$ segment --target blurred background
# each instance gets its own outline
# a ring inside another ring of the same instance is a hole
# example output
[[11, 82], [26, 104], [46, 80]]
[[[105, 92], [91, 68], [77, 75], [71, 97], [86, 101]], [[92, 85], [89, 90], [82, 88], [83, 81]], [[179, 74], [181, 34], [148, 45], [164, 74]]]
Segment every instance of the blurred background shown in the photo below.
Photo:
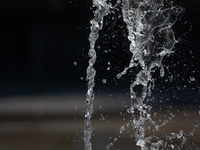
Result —
[[[90, 20], [93, 16], [92, 0], [20, 0], [16, 1], [12, 0], [0, 1], [0, 119], [0, 146], [2, 150], [78, 150], [83, 149], [83, 138], [85, 102], [85, 94], [87, 90], [87, 82], [85, 81], [86, 71], [89, 59], [88, 55], [89, 45], [88, 38], [90, 30]], [[153, 107], [152, 113], [157, 114], [154, 119], [160, 123], [172, 113], [176, 116], [163, 129], [155, 133], [156, 135], [163, 136], [172, 132], [184, 131], [184, 136], [188, 138], [185, 148], [199, 148], [200, 126], [199, 128], [200, 112], [200, 88], [199, 84], [200, 56], [200, 2], [197, 0], [176, 0], [174, 3], [186, 9], [180, 16], [173, 28], [176, 38], [179, 42], [174, 49], [175, 52], [169, 57], [164, 58], [163, 63], [165, 66], [165, 77], [159, 78], [159, 70], [154, 73], [156, 87], [152, 92], [151, 101], [149, 102]], [[94, 65], [97, 71], [95, 91], [95, 103], [94, 101], [95, 112], [92, 119], [94, 130], [92, 138], [93, 147], [96, 150], [104, 149], [106, 145], [113, 141], [116, 136], [120, 140], [114, 145], [113, 149], [137, 149], [134, 138], [129, 138], [128, 131], [121, 135], [119, 132], [120, 127], [129, 121], [130, 117], [126, 112], [126, 108], [130, 106], [129, 91], [129, 84], [134, 80], [136, 75], [140, 68], [134, 68], [119, 80], [115, 76], [122, 71], [124, 67], [128, 66], [131, 55], [129, 51], [129, 42], [127, 39], [127, 33], [126, 26], [119, 16], [121, 12], [117, 12], [116, 15], [112, 14], [106, 17], [104, 27], [97, 42], [97, 63]], [[182, 142], [175, 140], [175, 144]], [[106, 78], [106, 83], [101, 82]], [[110, 66], [110, 70], [106, 69]]]

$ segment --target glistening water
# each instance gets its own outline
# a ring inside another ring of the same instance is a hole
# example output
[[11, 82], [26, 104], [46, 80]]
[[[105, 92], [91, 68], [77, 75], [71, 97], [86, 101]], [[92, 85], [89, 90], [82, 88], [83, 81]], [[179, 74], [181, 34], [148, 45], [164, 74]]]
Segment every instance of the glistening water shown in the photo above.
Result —
[[[95, 97], [93, 89], [95, 85], [95, 80], [96, 72], [98, 75], [98, 70], [96, 71], [94, 67], [97, 58], [97, 54], [95, 50], [95, 46], [96, 42], [99, 37], [99, 33], [103, 28], [104, 20], [106, 16], [113, 14], [117, 11], [122, 13], [123, 21], [125, 22], [128, 33], [127, 37], [130, 43], [129, 50], [132, 55], [128, 66], [115, 75], [117, 79], [119, 79], [126, 74], [128, 70], [134, 67], [140, 68], [138, 72], [132, 72], [132, 76], [134, 76], [134, 80], [131, 82], [129, 90], [130, 94], [130, 106], [127, 107], [127, 112], [131, 119], [125, 123], [119, 130], [121, 135], [126, 130], [132, 129], [133, 133], [129, 133], [130, 138], [134, 139], [137, 145], [141, 150], [171, 149], [182, 149], [187, 142], [186, 133], [180, 129], [175, 132], [170, 133], [160, 137], [154, 133], [158, 131], [175, 117], [173, 113], [169, 113], [168, 117], [163, 116], [164, 119], [162, 123], [157, 123], [152, 116], [153, 107], [147, 102], [151, 101], [151, 93], [155, 86], [155, 72], [156, 74], [158, 69], [160, 73], [160, 77], [164, 77], [165, 73], [165, 64], [161, 62], [167, 57], [174, 53], [173, 48], [178, 41], [175, 37], [174, 32], [172, 28], [180, 14], [183, 12], [183, 8], [173, 5], [173, 1], [163, 0], [119, 0], [114, 2], [105, 0], [93, 0], [93, 5], [96, 9], [94, 12], [94, 18], [90, 21], [91, 25], [91, 32], [89, 36], [90, 47], [89, 54], [90, 59], [88, 68], [87, 69], [87, 74], [88, 88], [86, 101], [87, 107], [85, 115], [85, 125], [84, 136], [85, 150], [92, 150], [92, 144], [91, 139], [93, 130], [91, 118], [94, 111]], [[105, 146], [105, 149], [112, 149], [112, 146], [118, 141], [118, 136], [116, 136], [111, 143]], [[179, 144], [173, 144], [173, 140], [177, 140], [177, 139], [181, 140]], [[106, 84], [106, 78], [101, 81]], [[153, 134], [149, 134], [149, 130], [153, 131]], [[193, 134], [193, 129], [190, 130]], [[110, 62], [109, 66], [112, 66]], [[156, 116], [155, 112], [153, 116]], [[110, 67], [107, 68], [109, 71]]]

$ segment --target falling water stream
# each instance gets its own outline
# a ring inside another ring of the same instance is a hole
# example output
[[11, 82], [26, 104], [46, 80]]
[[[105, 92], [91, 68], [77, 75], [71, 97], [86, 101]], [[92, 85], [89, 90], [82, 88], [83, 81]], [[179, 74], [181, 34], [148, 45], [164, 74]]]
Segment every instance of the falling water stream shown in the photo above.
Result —
[[[175, 38], [172, 28], [177, 19], [178, 14], [181, 12], [181, 8], [177, 6], [173, 6], [173, 2], [166, 0], [118, 0], [115, 5], [114, 5], [106, 0], [93, 0], [93, 7], [97, 7], [94, 13], [94, 18], [90, 21], [91, 25], [91, 32], [89, 38], [90, 45], [89, 56], [90, 56], [89, 65], [87, 69], [88, 88], [86, 101], [87, 107], [85, 117], [85, 125], [84, 136], [85, 150], [92, 150], [91, 136], [92, 134], [92, 127], [91, 118], [94, 111], [93, 105], [94, 99], [94, 94], [93, 89], [95, 85], [95, 78], [96, 72], [93, 66], [94, 66], [97, 57], [95, 49], [95, 44], [99, 36], [99, 32], [103, 27], [103, 23], [104, 17], [113, 12], [116, 7], [120, 7], [122, 12], [123, 20], [126, 24], [128, 32], [128, 40], [130, 41], [130, 45], [129, 49], [132, 55], [129, 66], [116, 75], [118, 79], [122, 76], [125, 75], [128, 70], [133, 67], [141, 67], [141, 70], [136, 75], [134, 82], [131, 83], [130, 88], [130, 96], [131, 104], [127, 110], [127, 111], [132, 117], [130, 125], [135, 131], [134, 136], [136, 141], [136, 145], [140, 147], [142, 150], [155, 149], [159, 149], [165, 147], [167, 144], [167, 139], [181, 138], [182, 142], [181, 145], [185, 143], [186, 139], [183, 135], [183, 131], [182, 130], [167, 136], [165, 141], [154, 135], [146, 136], [145, 132], [146, 130], [146, 124], [149, 123], [157, 130], [162, 126], [163, 126], [170, 120], [165, 120], [163, 124], [161, 125], [156, 124], [151, 117], [151, 111], [152, 107], [146, 103], [147, 97], [151, 96], [151, 91], [154, 87], [154, 78], [152, 74], [156, 69], [160, 69], [160, 76], [164, 77], [164, 68], [162, 61], [165, 56], [169, 56], [173, 51], [174, 45], [178, 42]], [[142, 87], [139, 95], [134, 89], [138, 86]], [[124, 131], [126, 126], [121, 126], [120, 133]], [[106, 150], [111, 148], [112, 144], [106, 146]], [[139, 113], [139, 117], [136, 117], [136, 113]]]

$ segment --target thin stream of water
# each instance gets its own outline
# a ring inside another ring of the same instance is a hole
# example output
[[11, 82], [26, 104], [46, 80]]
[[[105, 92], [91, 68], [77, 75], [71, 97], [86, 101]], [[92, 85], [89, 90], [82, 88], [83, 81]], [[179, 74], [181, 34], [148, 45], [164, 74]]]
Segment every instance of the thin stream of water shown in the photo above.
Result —
[[94, 110], [93, 106], [94, 96], [93, 88], [95, 85], [95, 81], [94, 83], [96, 72], [93, 66], [96, 60], [96, 56], [95, 45], [97, 38], [98, 40], [99, 34], [99, 29], [100, 31], [103, 27], [103, 18], [110, 12], [109, 9], [111, 6], [112, 5], [108, 5], [106, 1], [97, 0], [93, 0], [93, 3], [96, 8], [96, 10], [94, 14], [94, 18], [90, 21], [91, 25], [91, 32], [89, 37], [90, 45], [89, 55], [91, 58], [89, 61], [89, 65], [87, 69], [87, 70], [88, 90], [86, 96], [87, 96], [86, 101], [87, 107], [85, 117], [86, 117], [85, 121], [84, 140], [85, 146], [85, 150], [92, 150], [92, 145], [90, 141], [92, 132], [92, 124], [90, 120], [92, 116], [92, 114]]
[[[168, 122], [168, 120], [163, 123], [163, 125], [157, 125], [151, 118], [151, 114], [150, 114], [152, 107], [145, 103], [146, 97], [151, 95], [151, 91], [154, 87], [154, 79], [151, 73], [160, 68], [160, 76], [164, 77], [164, 67], [162, 63], [163, 58], [167, 55], [168, 57], [173, 52], [173, 48], [177, 41], [175, 38], [172, 28], [177, 19], [177, 15], [181, 12], [181, 7], [173, 6], [172, 2], [165, 0], [127, 0], [117, 1], [115, 6], [105, 0], [93, 0], [93, 4], [96, 9], [94, 14], [94, 18], [90, 21], [91, 25], [91, 32], [89, 37], [90, 45], [89, 56], [91, 57], [87, 71], [88, 88], [86, 101], [87, 107], [85, 117], [85, 125], [84, 136], [85, 150], [92, 150], [91, 136], [92, 132], [92, 126], [91, 119], [94, 108], [93, 109], [94, 94], [93, 89], [95, 85], [95, 78], [96, 72], [93, 66], [96, 60], [95, 43], [99, 36], [99, 32], [103, 27], [103, 18], [110, 13], [116, 6], [120, 4], [124, 22], [126, 23], [128, 32], [128, 40], [131, 42], [129, 50], [133, 54], [129, 64], [121, 73], [117, 74], [117, 79], [126, 74], [127, 70], [133, 67], [139, 67], [143, 68], [137, 74], [134, 82], [130, 86], [130, 91], [131, 105], [127, 112], [132, 115], [131, 126], [135, 131], [134, 136], [136, 141], [136, 145], [140, 147], [142, 150], [153, 149], [158, 149], [165, 146], [166, 142], [153, 135], [146, 137], [145, 134], [145, 123], [148, 122], [157, 130]], [[138, 96], [134, 90], [135, 86], [142, 86], [141, 96]], [[173, 137], [184, 138], [182, 130], [180, 134], [174, 134]], [[135, 117], [135, 111], [140, 113], [139, 119]], [[105, 147], [108, 149], [114, 144], [112, 143]], [[125, 128], [123, 125], [123, 130], [120, 129], [120, 134]]]

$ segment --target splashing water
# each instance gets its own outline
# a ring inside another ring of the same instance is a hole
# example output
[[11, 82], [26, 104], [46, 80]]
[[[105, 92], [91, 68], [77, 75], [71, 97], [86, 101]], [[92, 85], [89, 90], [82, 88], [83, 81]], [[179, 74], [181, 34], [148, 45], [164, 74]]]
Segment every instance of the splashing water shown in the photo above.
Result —
[[[96, 42], [99, 36], [99, 32], [103, 27], [103, 18], [107, 15], [116, 7], [121, 4], [121, 8], [124, 22], [126, 23], [128, 32], [128, 39], [131, 43], [129, 48], [132, 55], [129, 66], [124, 69], [121, 73], [117, 74], [117, 79], [124, 75], [125, 75], [128, 70], [133, 67], [139, 66], [143, 69], [137, 73], [135, 80], [130, 86], [131, 107], [126, 111], [133, 116], [132, 123], [131, 124], [135, 132], [136, 145], [141, 147], [142, 150], [151, 149], [158, 149], [164, 145], [163, 140], [159, 140], [159, 137], [153, 136], [145, 137], [145, 122], [150, 122], [155, 128], [157, 130], [168, 122], [167, 120], [160, 126], [156, 124], [151, 118], [150, 112], [152, 108], [148, 105], [145, 102], [146, 97], [151, 95], [151, 91], [154, 87], [154, 79], [152, 76], [152, 72], [159, 68], [161, 77], [164, 77], [164, 69], [162, 62], [164, 56], [169, 55], [173, 53], [172, 49], [177, 42], [174, 35], [172, 28], [177, 19], [177, 14], [179, 14], [182, 8], [173, 6], [172, 3], [166, 0], [122, 0], [122, 2], [118, 0], [114, 6], [105, 0], [93, 0], [93, 4], [96, 8], [93, 19], [90, 21], [91, 25], [91, 32], [89, 37], [90, 45], [89, 56], [91, 57], [87, 71], [88, 88], [86, 101], [87, 107], [85, 117], [85, 127], [84, 134], [85, 150], [92, 150], [92, 145], [90, 141], [92, 132], [92, 124], [90, 120], [94, 111], [93, 106], [94, 96], [93, 89], [96, 72], [93, 66], [96, 60], [95, 42]], [[139, 98], [134, 90], [135, 86], [142, 86], [142, 92]], [[183, 131], [181, 131], [181, 135], [174, 133], [174, 138], [183, 138]], [[135, 112], [139, 112], [139, 119], [136, 119]], [[120, 130], [120, 134], [125, 128], [123, 125]], [[106, 149], [109, 149], [114, 143], [108, 145]]]

